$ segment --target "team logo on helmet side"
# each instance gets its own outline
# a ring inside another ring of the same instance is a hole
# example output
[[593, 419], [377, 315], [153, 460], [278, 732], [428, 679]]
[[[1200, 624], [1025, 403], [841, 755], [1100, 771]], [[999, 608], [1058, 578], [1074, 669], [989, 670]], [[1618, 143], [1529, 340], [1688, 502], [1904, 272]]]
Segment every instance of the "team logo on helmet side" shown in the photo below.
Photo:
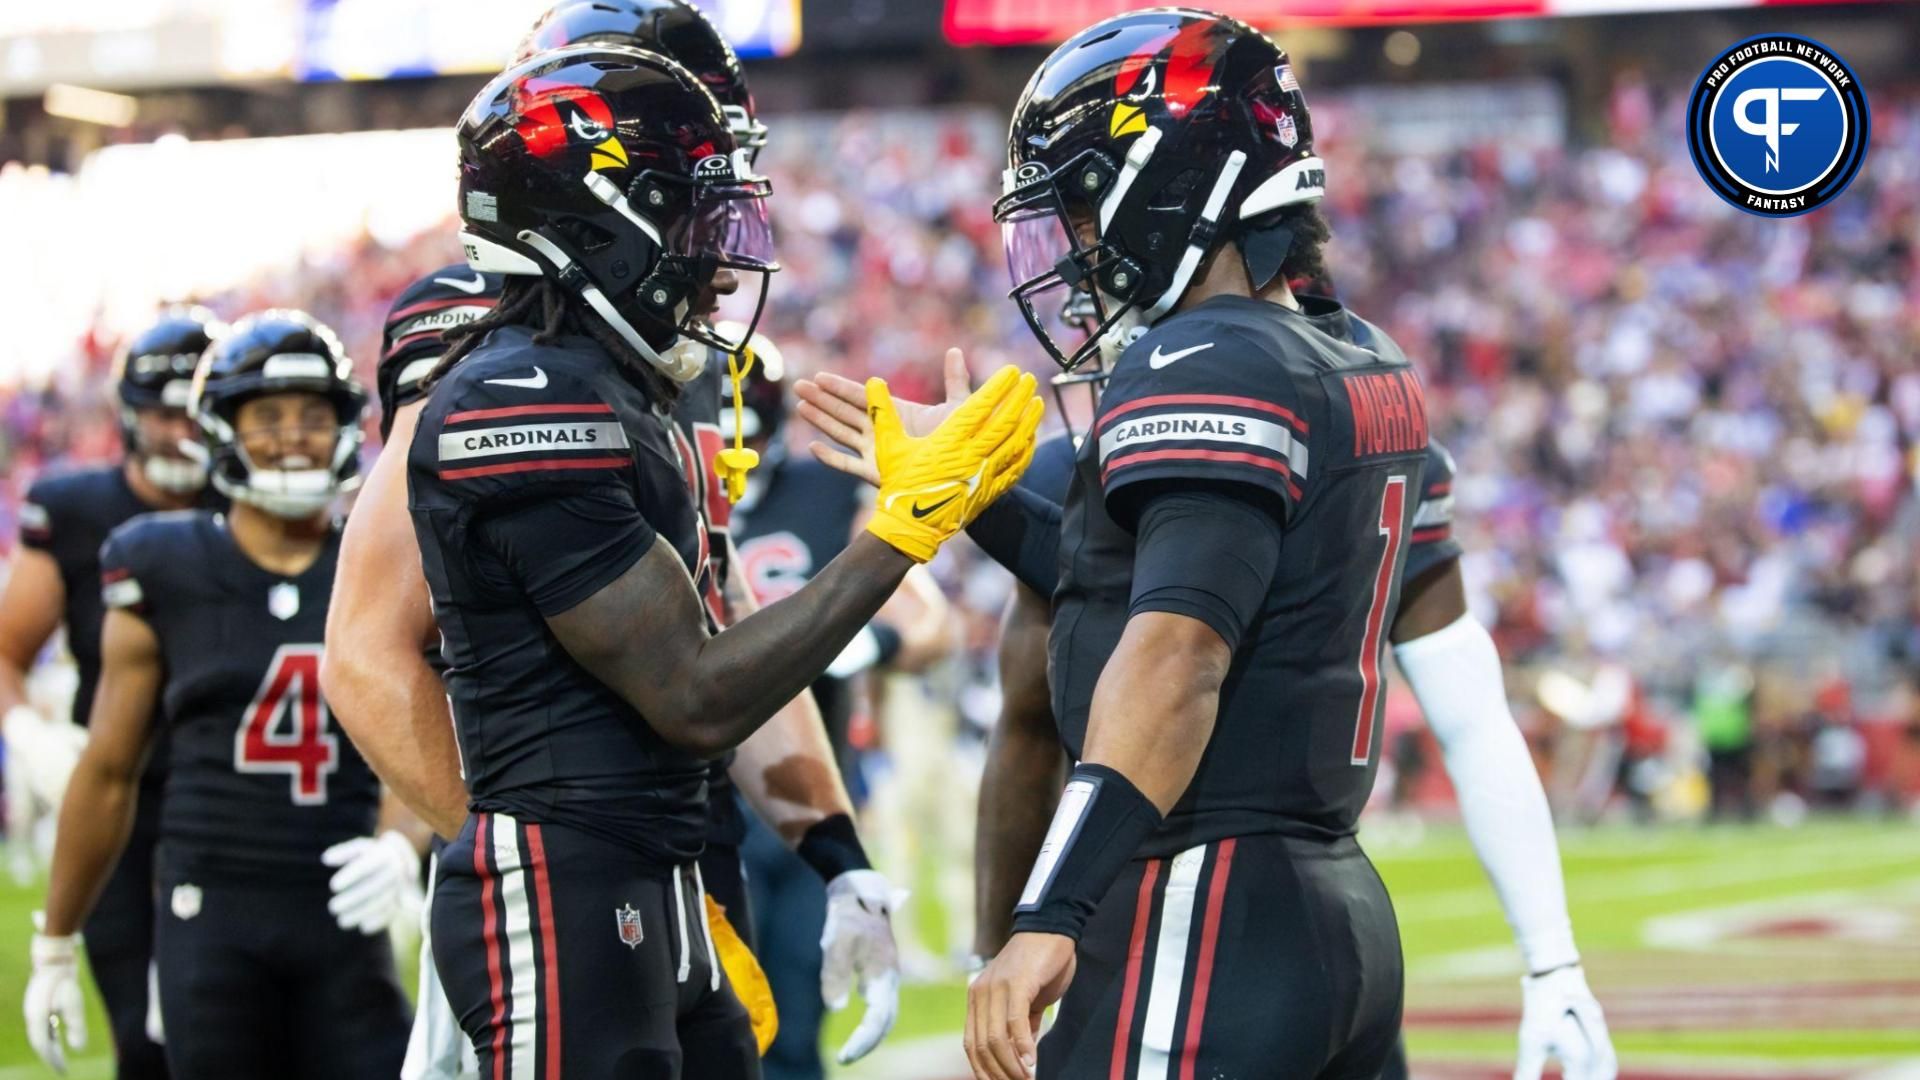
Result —
[[589, 170], [594, 171], [628, 167], [629, 155], [615, 133], [612, 110], [598, 93], [575, 85], [540, 85], [548, 80], [528, 79], [514, 87], [515, 111], [521, 117], [514, 127], [532, 155], [548, 161], [571, 148], [590, 147]]
[[[1113, 90], [1116, 99], [1110, 121], [1110, 137], [1144, 133], [1149, 126], [1145, 108], [1157, 96], [1173, 120], [1182, 118], [1208, 94], [1217, 58], [1210, 38], [1214, 24], [1196, 21], [1167, 34], [1154, 37], [1124, 61], [1116, 74]], [[1157, 63], [1164, 52], [1164, 65]]]

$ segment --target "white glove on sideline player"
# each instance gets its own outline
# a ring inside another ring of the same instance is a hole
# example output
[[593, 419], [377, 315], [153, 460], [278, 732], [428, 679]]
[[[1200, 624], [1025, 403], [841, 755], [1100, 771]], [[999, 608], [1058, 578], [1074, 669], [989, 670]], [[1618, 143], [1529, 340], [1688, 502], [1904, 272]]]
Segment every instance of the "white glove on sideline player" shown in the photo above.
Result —
[[8, 756], [19, 760], [28, 791], [55, 814], [61, 804], [69, 778], [86, 744], [86, 730], [68, 721], [47, 718], [29, 705], [18, 705], [6, 712], [2, 722]]
[[842, 872], [827, 885], [828, 908], [821, 944], [823, 954], [821, 990], [824, 1001], [836, 1012], [846, 1006], [856, 980], [866, 1005], [861, 1022], [837, 1054], [839, 1064], [848, 1064], [868, 1054], [887, 1034], [897, 1019], [900, 967], [889, 915], [906, 903], [908, 891], [894, 888], [884, 875], [870, 869]]
[[83, 1050], [87, 1040], [85, 1008], [78, 977], [75, 938], [70, 936], [53, 937], [36, 932], [32, 938], [30, 949], [32, 972], [23, 1001], [23, 1011], [30, 1045], [43, 1062], [57, 1073], [64, 1075], [67, 1071], [66, 1050]]
[[1577, 964], [1522, 978], [1523, 1014], [1519, 1031], [1519, 1050], [1514, 1080], [1538, 1080], [1549, 1057], [1559, 1058], [1565, 1080], [1615, 1080], [1618, 1066], [1603, 1013], [1586, 980], [1582, 968]]
[[373, 935], [385, 932], [407, 906], [408, 895], [419, 888], [420, 858], [411, 841], [397, 831], [389, 830], [376, 837], [359, 837], [332, 845], [322, 855], [323, 864], [338, 869], [328, 882], [333, 895], [327, 907], [341, 929]]

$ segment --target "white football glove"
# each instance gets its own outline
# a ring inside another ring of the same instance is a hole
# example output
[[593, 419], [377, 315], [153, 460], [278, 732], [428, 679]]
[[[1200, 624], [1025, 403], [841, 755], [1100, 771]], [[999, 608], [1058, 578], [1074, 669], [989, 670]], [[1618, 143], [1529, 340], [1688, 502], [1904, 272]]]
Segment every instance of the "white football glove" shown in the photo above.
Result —
[[22, 774], [30, 794], [55, 813], [61, 804], [68, 781], [87, 741], [86, 729], [67, 721], [47, 718], [30, 706], [22, 704], [8, 710], [3, 719], [6, 748], [9, 758], [17, 758], [22, 766]]
[[78, 977], [75, 938], [71, 936], [49, 936], [36, 932], [31, 939], [30, 953], [32, 972], [24, 997], [23, 1010], [30, 1045], [45, 1064], [61, 1076], [67, 1072], [66, 1050], [84, 1050], [87, 1039], [85, 1007]]
[[386, 932], [393, 921], [405, 911], [409, 894], [419, 888], [420, 858], [411, 841], [399, 832], [390, 829], [376, 837], [360, 837], [338, 843], [323, 851], [322, 860], [325, 865], [338, 868], [328, 883], [332, 892], [328, 907], [341, 929], [372, 935]]
[[1614, 1080], [1619, 1066], [1600, 1005], [1589, 988], [1582, 968], [1576, 964], [1521, 979], [1523, 991], [1523, 1014], [1519, 1030], [1519, 1050], [1514, 1080], [1538, 1080], [1550, 1055], [1560, 1060], [1565, 1080]]
[[824, 1001], [836, 1012], [846, 1006], [856, 979], [866, 1007], [860, 1023], [839, 1051], [836, 1060], [843, 1065], [856, 1061], [874, 1049], [890, 1030], [897, 1016], [899, 992], [899, 964], [889, 915], [906, 903], [908, 891], [897, 889], [877, 870], [855, 870], [840, 874], [827, 885], [828, 908], [821, 944], [823, 954], [821, 990]]

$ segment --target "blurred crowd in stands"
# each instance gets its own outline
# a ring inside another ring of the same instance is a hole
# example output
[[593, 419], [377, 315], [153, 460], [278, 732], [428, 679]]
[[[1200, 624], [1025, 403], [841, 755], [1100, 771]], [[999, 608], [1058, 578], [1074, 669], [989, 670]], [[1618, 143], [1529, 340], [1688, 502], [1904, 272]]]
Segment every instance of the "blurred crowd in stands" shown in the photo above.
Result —
[[[1791, 813], [1798, 806], [1903, 805], [1920, 793], [1920, 197], [1920, 95], [1876, 97], [1868, 168], [1832, 207], [1788, 221], [1751, 218], [1718, 201], [1696, 175], [1680, 139], [1681, 88], [1619, 82], [1600, 143], [1525, 150], [1490, 143], [1440, 155], [1391, 157], [1328, 133], [1334, 288], [1361, 314], [1388, 329], [1423, 368], [1435, 430], [1457, 456], [1456, 517], [1475, 609], [1492, 628], [1511, 667], [1510, 693], [1567, 813], [1589, 818], [1623, 806], [1645, 815]], [[1050, 373], [1012, 303], [990, 204], [998, 188], [1003, 120], [984, 109], [775, 118], [768, 170], [782, 263], [763, 325], [796, 370], [885, 375], [902, 397], [936, 397], [941, 352], [960, 343], [978, 372], [1009, 361]], [[304, 307], [339, 330], [369, 380], [385, 307], [407, 281], [458, 256], [451, 226], [392, 250], [368, 240], [203, 300], [227, 317], [272, 304]], [[52, 385], [0, 392], [0, 546], [12, 544], [18, 495], [42, 468], [108, 459], [118, 451], [106, 380], [115, 340], [84, 339]], [[952, 684], [962, 732], [991, 723], [998, 702], [990, 667], [1007, 578], [969, 550], [954, 550], [935, 569], [968, 624]], [[1390, 706], [1395, 739], [1383, 799], [1443, 800], [1445, 782], [1404, 692]], [[1085, 400], [1067, 400], [1067, 416], [1084, 422]]]

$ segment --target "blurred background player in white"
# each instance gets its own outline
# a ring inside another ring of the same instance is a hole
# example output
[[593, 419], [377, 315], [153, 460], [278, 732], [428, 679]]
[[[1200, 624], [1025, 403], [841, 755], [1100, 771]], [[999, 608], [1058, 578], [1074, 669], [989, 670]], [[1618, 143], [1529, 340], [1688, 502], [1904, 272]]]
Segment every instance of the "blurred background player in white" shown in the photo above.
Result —
[[164, 742], [169, 774], [161, 803], [155, 960], [168, 1059], [173, 1075], [241, 1078], [373, 1076], [398, 1073], [408, 1016], [386, 932], [419, 871], [410, 844], [396, 833], [375, 834], [380, 784], [355, 749], [333, 730], [319, 684], [321, 635], [340, 539], [331, 504], [357, 475], [364, 394], [334, 333], [301, 312], [267, 311], [239, 322], [203, 354], [189, 405], [204, 434], [213, 484], [234, 501], [230, 512], [196, 511], [141, 516], [116, 530], [102, 550], [103, 666], [90, 740], [68, 786], [42, 930], [34, 934], [25, 1010], [29, 1039], [48, 1065], [64, 1070], [65, 1034], [77, 1023], [76, 936], [128, 838], [145, 760]]
[[[194, 371], [202, 352], [224, 328], [209, 311], [197, 308], [170, 309], [130, 341], [116, 361], [114, 379], [125, 457], [117, 463], [45, 477], [30, 487], [21, 515], [21, 545], [0, 603], [0, 708], [5, 714], [10, 830], [32, 821], [16, 797], [31, 794], [49, 813], [58, 814], [71, 772], [86, 742], [85, 729], [100, 679], [103, 606], [99, 588], [101, 545], [115, 528], [140, 513], [224, 504], [225, 498], [207, 490], [207, 469], [180, 447], [200, 437], [186, 409]], [[166, 1076], [165, 1055], [149, 1034], [153, 907], [153, 864], [166, 755], [157, 753], [142, 774], [129, 838], [86, 922], [88, 964], [107, 1008], [119, 1076], [124, 1080]], [[70, 720], [43, 717], [26, 700], [27, 675], [54, 632], [63, 626], [78, 672]]]

